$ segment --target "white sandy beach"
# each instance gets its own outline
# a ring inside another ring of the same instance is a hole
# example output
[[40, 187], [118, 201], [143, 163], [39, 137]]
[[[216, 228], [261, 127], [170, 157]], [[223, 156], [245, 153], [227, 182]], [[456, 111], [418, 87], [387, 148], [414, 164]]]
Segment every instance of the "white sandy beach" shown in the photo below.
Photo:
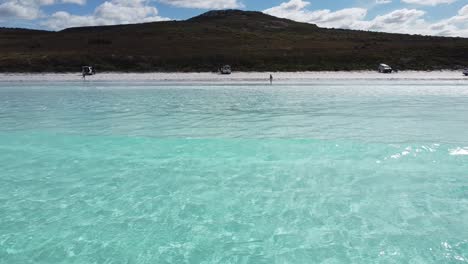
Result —
[[[151, 73], [99, 73], [93, 76], [88, 76], [85, 81], [144, 81], [167, 82], [194, 82], [198, 83], [203, 82], [235, 83], [242, 82], [268, 82], [270, 73], [274, 78], [274, 82], [303, 82], [319, 80], [448, 80], [468, 80], [468, 77], [463, 76], [462, 71], [433, 71], [429, 72], [417, 71], [401, 71], [397, 73], [387, 74], [382, 74], [372, 71], [355, 71], [353, 72], [235, 72], [230, 75], [223, 75], [216, 73], [207, 72], [197, 73], [163, 73], [159, 72]], [[12, 82], [45, 81], [82, 81], [81, 73], [45, 73], [41, 74], [31, 73], [0, 73], [0, 81]]]

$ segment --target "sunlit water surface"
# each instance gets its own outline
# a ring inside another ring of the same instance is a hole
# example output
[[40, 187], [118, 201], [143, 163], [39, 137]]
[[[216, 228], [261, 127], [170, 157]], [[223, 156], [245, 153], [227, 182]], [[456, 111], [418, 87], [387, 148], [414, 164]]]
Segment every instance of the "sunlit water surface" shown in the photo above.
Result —
[[260, 85], [180, 85], [141, 83], [70, 82], [66, 83], [0, 83], [0, 263], [344, 263], [468, 263], [468, 83], [461, 81], [350, 81], [344, 82], [322, 81], [317, 83], [264, 86]]

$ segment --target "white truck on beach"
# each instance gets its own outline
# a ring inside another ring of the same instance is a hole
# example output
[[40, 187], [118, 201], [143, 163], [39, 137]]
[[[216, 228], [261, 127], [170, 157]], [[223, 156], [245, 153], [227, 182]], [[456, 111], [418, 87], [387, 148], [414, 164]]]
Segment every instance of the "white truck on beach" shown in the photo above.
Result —
[[378, 72], [381, 73], [392, 73], [393, 71], [393, 70], [389, 65], [381, 63], [380, 65], [379, 63]]

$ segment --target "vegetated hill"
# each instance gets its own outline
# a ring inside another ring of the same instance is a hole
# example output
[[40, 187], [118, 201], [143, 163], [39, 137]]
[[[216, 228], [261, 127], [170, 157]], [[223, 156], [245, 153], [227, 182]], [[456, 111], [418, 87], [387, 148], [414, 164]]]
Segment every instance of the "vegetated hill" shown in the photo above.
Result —
[[258, 12], [230, 10], [208, 12], [185, 21], [172, 21], [127, 25], [71, 28], [56, 32], [19, 29], [0, 29], [0, 72], [80, 71], [82, 65], [94, 65], [98, 71], [213, 71], [223, 64], [231, 64], [234, 70], [245, 71], [292, 71], [315, 70], [352, 70], [375, 69], [378, 63], [385, 62], [399, 69], [431, 70], [435, 69], [460, 68], [468, 65], [468, 39], [396, 34], [320, 28], [315, 25], [277, 18]]

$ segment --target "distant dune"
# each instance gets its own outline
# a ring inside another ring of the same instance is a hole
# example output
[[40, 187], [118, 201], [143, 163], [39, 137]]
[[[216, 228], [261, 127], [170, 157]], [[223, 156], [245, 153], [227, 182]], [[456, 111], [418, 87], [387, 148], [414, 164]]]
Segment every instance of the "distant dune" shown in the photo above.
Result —
[[468, 65], [468, 39], [383, 33], [320, 28], [314, 25], [274, 17], [258, 12], [231, 10], [212, 11], [185, 21], [177, 21], [111, 26], [72, 28], [57, 32], [0, 28], [0, 72], [61, 72], [80, 71], [82, 65], [94, 65], [98, 72], [111, 71], [145, 72], [164, 71], [216, 71], [218, 67], [224, 64], [230, 64], [235, 71], [303, 71], [374, 70], [380, 62], [384, 62], [400, 70], [420, 70], [459, 69]]

